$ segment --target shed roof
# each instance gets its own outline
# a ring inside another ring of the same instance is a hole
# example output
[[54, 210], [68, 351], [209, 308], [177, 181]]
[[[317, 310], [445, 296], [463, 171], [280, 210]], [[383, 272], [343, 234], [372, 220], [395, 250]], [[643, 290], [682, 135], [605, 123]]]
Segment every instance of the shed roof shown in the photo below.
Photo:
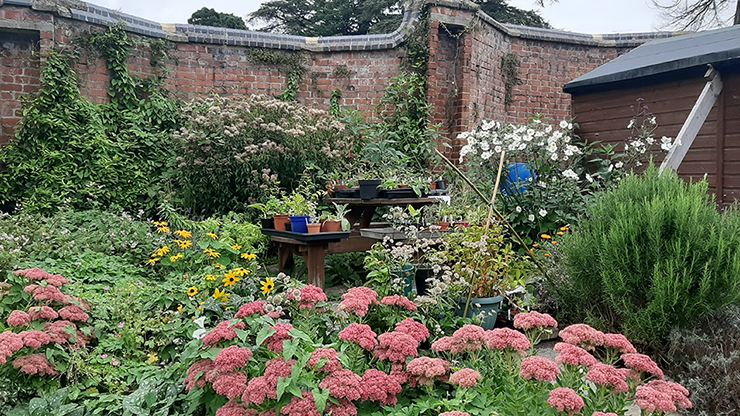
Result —
[[651, 41], [638, 47], [631, 51], [566, 84], [564, 88], [564, 92], [573, 92], [584, 87], [592, 87], [609, 83], [631, 80], [709, 64], [715, 64], [740, 58], [740, 25]]

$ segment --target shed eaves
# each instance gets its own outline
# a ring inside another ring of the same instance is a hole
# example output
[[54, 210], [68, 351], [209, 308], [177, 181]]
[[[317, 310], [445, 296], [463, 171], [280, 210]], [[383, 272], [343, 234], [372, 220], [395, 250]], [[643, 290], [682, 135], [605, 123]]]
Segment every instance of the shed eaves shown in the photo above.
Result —
[[642, 45], [629, 52], [566, 84], [563, 88], [565, 92], [572, 93], [583, 87], [591, 87], [614, 82], [625, 81], [678, 70], [723, 62], [740, 58], [740, 25], [679, 36], [671, 38], [655, 40]]

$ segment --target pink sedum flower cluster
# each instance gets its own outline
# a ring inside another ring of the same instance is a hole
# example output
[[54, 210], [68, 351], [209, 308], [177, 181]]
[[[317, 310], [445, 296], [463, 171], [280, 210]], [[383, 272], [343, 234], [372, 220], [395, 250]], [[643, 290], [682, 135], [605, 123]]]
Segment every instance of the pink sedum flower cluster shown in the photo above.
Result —
[[564, 342], [579, 346], [580, 347], [587, 350], [593, 350], [598, 346], [603, 346], [605, 341], [605, 334], [585, 324], [575, 324], [567, 327], [560, 331], [560, 336]]
[[378, 345], [377, 336], [368, 325], [353, 323], [339, 333], [339, 339], [359, 344], [364, 349], [371, 352]]
[[408, 311], [417, 311], [418, 309], [417, 305], [412, 301], [405, 297], [395, 295], [397, 296], [387, 296], [382, 299], [380, 303], [384, 305], [391, 306], [397, 306]]
[[410, 318], [408, 318], [398, 323], [395, 327], [395, 331], [398, 332], [405, 333], [413, 337], [416, 341], [420, 343], [426, 340], [430, 335], [428, 330], [425, 325], [417, 322]]
[[10, 331], [5, 331], [0, 334], [0, 364], [3, 365], [7, 363], [7, 358], [11, 357], [13, 354], [23, 348], [24, 345], [22, 337], [19, 335]]
[[585, 350], [575, 345], [567, 343], [557, 343], [553, 350], [559, 353], [555, 360], [559, 364], [565, 364], [573, 366], [580, 366], [589, 367], [593, 365], [597, 362], [594, 356]]
[[233, 340], [237, 336], [235, 330], [245, 328], [245, 323], [240, 323], [232, 324], [231, 320], [227, 320], [222, 322], [218, 324], [216, 328], [211, 331], [203, 337], [203, 342], [207, 345], [215, 345], [220, 342], [223, 341]]
[[638, 386], [635, 393], [635, 404], [642, 409], [648, 412], [660, 411], [665, 413], [677, 411], [679, 408], [686, 409], [693, 408], [692, 404], [688, 399], [689, 391], [679, 384], [660, 380], [653, 380], [642, 386]]
[[233, 345], [220, 351], [214, 361], [214, 365], [216, 370], [222, 373], [232, 372], [246, 366], [248, 360], [250, 360], [252, 356], [251, 350]]
[[20, 357], [14, 360], [13, 367], [18, 370], [29, 375], [47, 376], [55, 376], [59, 374], [52, 366], [44, 354], [33, 354], [26, 356]]
[[326, 377], [319, 385], [319, 387], [329, 390], [331, 397], [339, 399], [343, 398], [352, 401], [360, 400], [361, 395], [361, 388], [362, 378], [350, 370], [337, 370]]
[[288, 405], [284, 406], [281, 410], [280, 414], [286, 416], [321, 416], [316, 407], [315, 400], [311, 392], [303, 391], [302, 394], [302, 398], [297, 397], [293, 397]]
[[367, 315], [370, 305], [378, 305], [378, 294], [371, 289], [364, 287], [350, 288], [346, 293], [342, 295], [342, 301], [339, 305], [338, 309], [342, 311], [352, 312], [359, 317], [363, 317]]
[[234, 401], [230, 401], [216, 411], [216, 416], [257, 416], [258, 412], [253, 409], [246, 409], [243, 405], [238, 403]]
[[526, 380], [534, 379], [541, 382], [554, 383], [557, 379], [560, 373], [557, 363], [556, 363], [544, 357], [532, 356], [524, 359], [521, 364], [520, 378], [521, 377]]
[[239, 310], [235, 316], [235, 319], [244, 318], [256, 314], [263, 315], [267, 314], [265, 307], [267, 303], [263, 301], [256, 301], [241, 306]]
[[623, 354], [621, 357], [624, 362], [625, 366], [639, 372], [643, 372], [651, 374], [660, 379], [664, 379], [664, 373], [650, 357], [646, 355], [633, 353], [634, 354]]
[[368, 369], [363, 376], [361, 382], [361, 400], [378, 402], [382, 406], [387, 406], [394, 405], [398, 403], [397, 395], [401, 393], [403, 389], [396, 377], [384, 373], [375, 369]]
[[408, 357], [418, 357], [418, 343], [416, 339], [410, 335], [396, 331], [382, 334], [378, 338], [378, 345], [373, 352], [374, 356], [381, 361], [388, 361], [401, 363], [406, 362]]
[[435, 380], [446, 381], [448, 380], [444, 377], [450, 372], [450, 363], [444, 360], [437, 358], [421, 357], [415, 359], [408, 363], [406, 368], [409, 373], [415, 377], [409, 381], [412, 386], [418, 383], [419, 385], [430, 386], [434, 384]]
[[277, 331], [265, 340], [268, 346], [268, 350], [272, 351], [279, 354], [283, 353], [283, 342], [286, 340], [291, 340], [294, 338], [288, 332], [294, 328], [291, 324], [278, 323], [269, 328]]
[[610, 348], [618, 351], [622, 354], [630, 354], [637, 353], [637, 351], [630, 341], [622, 334], [605, 334], [603, 346], [607, 348]]
[[13, 310], [10, 315], [6, 322], [10, 326], [15, 328], [28, 326], [32, 320], [30, 315], [25, 312], [18, 310]]
[[573, 390], [569, 388], [556, 388], [550, 392], [549, 397], [547, 402], [551, 407], [555, 408], [560, 412], [567, 412], [572, 415], [579, 414], [585, 405], [584, 400]]
[[59, 315], [55, 310], [48, 306], [36, 306], [29, 309], [29, 315], [33, 321], [38, 320], [54, 320], [58, 319]]
[[339, 353], [332, 348], [320, 348], [313, 352], [306, 365], [311, 368], [319, 372], [327, 373], [331, 373], [342, 368], [342, 366], [339, 360]]
[[[299, 290], [300, 295], [300, 299], [298, 303], [300, 310], [313, 309], [315, 308], [318, 302], [326, 302], [328, 299], [326, 295], [322, 289], [318, 287], [311, 285], [307, 285]], [[294, 300], [296, 299], [292, 292], [289, 292], [287, 296], [288, 300]]]
[[486, 332], [486, 344], [488, 348], [498, 350], [504, 350], [509, 348], [516, 352], [523, 354], [531, 348], [531, 343], [524, 334], [518, 331], [507, 328], [497, 328]]
[[514, 316], [514, 327], [523, 330], [528, 330], [538, 328], [544, 329], [547, 328], [557, 328], [558, 324], [556, 320], [548, 314], [545, 314], [534, 311], [527, 313], [520, 313]]
[[482, 375], [478, 371], [468, 368], [463, 368], [452, 374], [449, 378], [449, 382], [462, 388], [471, 388], [477, 386], [478, 382], [482, 380]]
[[612, 387], [618, 393], [624, 393], [628, 392], [629, 388], [627, 381], [626, 373], [612, 366], [600, 363], [596, 363], [590, 366], [586, 378], [595, 384], [608, 387]]

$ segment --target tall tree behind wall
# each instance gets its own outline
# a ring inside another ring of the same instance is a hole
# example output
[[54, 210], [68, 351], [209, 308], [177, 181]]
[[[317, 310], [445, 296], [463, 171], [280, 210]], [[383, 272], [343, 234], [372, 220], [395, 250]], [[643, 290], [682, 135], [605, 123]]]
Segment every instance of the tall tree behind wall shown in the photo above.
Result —
[[192, 14], [188, 21], [189, 24], [219, 27], [247, 30], [247, 27], [243, 19], [233, 14], [227, 13], [222, 13], [210, 8], [203, 7]]

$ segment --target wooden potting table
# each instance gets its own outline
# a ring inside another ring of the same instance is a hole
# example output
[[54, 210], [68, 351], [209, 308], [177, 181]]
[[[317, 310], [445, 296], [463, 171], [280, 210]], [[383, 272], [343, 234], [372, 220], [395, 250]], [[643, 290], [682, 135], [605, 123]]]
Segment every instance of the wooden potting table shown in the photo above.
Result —
[[434, 198], [371, 199], [367, 200], [356, 198], [328, 198], [327, 203], [335, 202], [339, 205], [348, 204], [349, 211], [346, 217], [352, 226], [352, 230], [348, 232], [309, 234], [297, 233], [267, 229], [262, 229], [262, 233], [270, 238], [278, 247], [278, 266], [280, 271], [286, 271], [294, 265], [294, 255], [299, 255], [304, 258], [308, 271], [308, 278], [309, 284], [325, 289], [325, 255], [367, 251], [377, 240], [372, 238], [362, 237], [360, 229], [372, 228], [372, 217], [378, 207], [411, 206], [418, 209], [425, 205], [429, 205], [439, 201]]

